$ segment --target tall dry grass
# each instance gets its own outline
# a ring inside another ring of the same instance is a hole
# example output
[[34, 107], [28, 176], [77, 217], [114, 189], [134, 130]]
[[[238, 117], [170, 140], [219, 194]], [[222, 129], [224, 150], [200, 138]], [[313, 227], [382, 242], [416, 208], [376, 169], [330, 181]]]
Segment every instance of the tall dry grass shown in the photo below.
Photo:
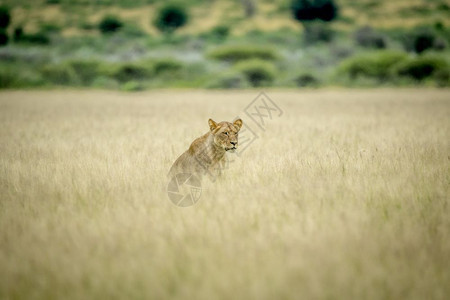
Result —
[[88, 91], [34, 92], [1, 92], [0, 100], [0, 299], [162, 299], [166, 298], [211, 299], [448, 299], [450, 292], [450, 187], [450, 94], [448, 90], [389, 90], [343, 91], [269, 92], [269, 96], [284, 110], [284, 116], [270, 122], [266, 130], [230, 167], [215, 184], [205, 180], [201, 200], [191, 208], [177, 208], [167, 199], [165, 176], [171, 164], [192, 140], [208, 130], [207, 119], [232, 120], [254, 97], [256, 92], [157, 92], [130, 94]]

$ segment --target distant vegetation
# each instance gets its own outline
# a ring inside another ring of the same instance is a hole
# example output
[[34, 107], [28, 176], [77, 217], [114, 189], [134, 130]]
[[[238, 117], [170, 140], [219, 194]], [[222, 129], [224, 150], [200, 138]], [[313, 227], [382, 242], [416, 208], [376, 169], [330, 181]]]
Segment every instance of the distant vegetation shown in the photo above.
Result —
[[10, 23], [11, 17], [9, 8], [5, 6], [0, 6], [0, 46], [2, 46], [8, 44], [9, 38], [7, 31], [7, 29]]
[[159, 29], [162, 33], [171, 33], [183, 26], [187, 23], [188, 19], [188, 14], [185, 7], [180, 3], [170, 3], [164, 5], [157, 13], [154, 23], [155, 27]]
[[[407, 5], [407, 0], [398, 0], [387, 9], [388, 1], [310, 0], [276, 1], [244, 1], [218, 0], [206, 3], [201, 1], [180, 2], [111, 0], [86, 4], [82, 1], [51, 0], [37, 2], [29, 0], [14, 1], [6, 0], [0, 8], [0, 88], [11, 88], [68, 86], [119, 89], [128, 91], [155, 88], [230, 88], [269, 87], [312, 88], [334, 85], [357, 86], [399, 86], [420, 85], [446, 87], [450, 85], [450, 23], [446, 17], [450, 7], [443, 1], [424, 1], [421, 6]], [[379, 15], [383, 15], [383, 23], [377, 23]]]
[[228, 62], [236, 62], [242, 60], [257, 58], [265, 60], [273, 60], [277, 58], [277, 54], [275, 50], [270, 48], [257, 46], [245, 45], [241, 45], [239, 46], [228, 46], [215, 48], [209, 55], [211, 58]]
[[123, 23], [117, 18], [119, 17], [111, 16], [105, 16], [101, 21], [98, 26], [101, 33], [105, 34], [117, 32], [119, 30], [123, 27]]
[[338, 8], [333, 0], [292, 0], [292, 4], [291, 8], [293, 15], [295, 19], [301, 22], [306, 22], [310, 21], [321, 20], [327, 22], [334, 20], [337, 16]]

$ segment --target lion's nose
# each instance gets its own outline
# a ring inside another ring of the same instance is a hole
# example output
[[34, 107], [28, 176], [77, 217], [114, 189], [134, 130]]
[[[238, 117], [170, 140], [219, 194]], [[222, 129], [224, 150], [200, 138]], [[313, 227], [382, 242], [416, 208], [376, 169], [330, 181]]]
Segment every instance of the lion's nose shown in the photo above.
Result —
[[230, 142], [234, 147], [237, 143], [238, 142]]

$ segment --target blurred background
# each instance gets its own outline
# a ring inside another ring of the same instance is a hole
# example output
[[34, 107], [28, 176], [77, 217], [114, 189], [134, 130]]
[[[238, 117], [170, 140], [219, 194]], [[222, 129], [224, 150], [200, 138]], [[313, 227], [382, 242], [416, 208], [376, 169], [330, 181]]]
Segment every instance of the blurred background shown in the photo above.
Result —
[[422, 86], [445, 87], [450, 85], [450, 29], [450, 2], [445, 0], [203, 0], [177, 1], [152, 0], [1, 0], [0, 5], [0, 89], [68, 87], [93, 88], [134, 91], [156, 88], [198, 88], [229, 89], [269, 87], [284, 88], [314, 88], [326, 86], [366, 87], [379, 86]]

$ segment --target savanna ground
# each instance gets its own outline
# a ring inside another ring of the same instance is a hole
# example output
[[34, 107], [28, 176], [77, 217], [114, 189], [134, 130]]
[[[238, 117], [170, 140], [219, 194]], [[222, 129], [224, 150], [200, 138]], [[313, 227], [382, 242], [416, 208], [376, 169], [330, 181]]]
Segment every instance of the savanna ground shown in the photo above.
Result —
[[166, 192], [166, 174], [172, 163], [188, 146], [191, 141], [208, 130], [207, 118], [230, 121], [238, 114], [251, 126], [251, 122], [241, 111], [257, 96], [255, 91], [225, 92], [150, 92], [131, 94], [95, 91], [12, 91], [0, 93], [0, 299], [161, 299], [165, 298], [206, 299], [448, 299], [450, 292], [450, 215], [449, 211], [450, 177], [450, 90], [417, 89], [383, 90], [268, 91], [268, 95], [285, 111], [282, 116], [267, 123], [266, 128], [215, 184], [205, 180], [201, 199], [195, 206], [180, 209], [169, 202]]

